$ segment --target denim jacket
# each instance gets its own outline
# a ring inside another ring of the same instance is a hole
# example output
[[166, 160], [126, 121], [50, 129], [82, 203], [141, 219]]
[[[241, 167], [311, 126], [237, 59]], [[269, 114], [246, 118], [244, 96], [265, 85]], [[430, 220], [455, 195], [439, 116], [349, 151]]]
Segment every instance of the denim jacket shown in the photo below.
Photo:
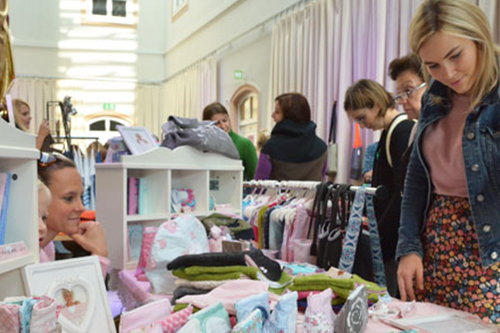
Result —
[[[462, 144], [466, 175], [468, 192], [471, 208], [471, 213], [478, 237], [480, 253], [483, 266], [488, 266], [500, 260], [500, 105], [500, 84], [496, 88], [484, 97], [480, 104], [467, 117], [462, 138]], [[422, 147], [423, 133], [428, 126], [442, 118], [450, 112], [449, 89], [437, 81], [431, 81], [430, 89], [424, 95], [422, 99], [422, 112], [419, 122], [414, 146], [411, 155], [405, 182], [400, 223], [398, 244], [396, 258], [412, 253], [416, 253], [423, 257], [422, 235], [424, 230], [433, 191], [433, 187], [428, 166], [423, 156]], [[434, 96], [442, 97], [442, 103], [434, 103]]]

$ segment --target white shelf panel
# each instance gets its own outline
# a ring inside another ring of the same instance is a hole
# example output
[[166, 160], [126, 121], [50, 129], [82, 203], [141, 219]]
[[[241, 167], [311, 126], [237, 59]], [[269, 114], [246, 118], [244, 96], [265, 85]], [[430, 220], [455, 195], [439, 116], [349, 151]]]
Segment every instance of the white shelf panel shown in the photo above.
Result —
[[38, 151], [33, 149], [13, 148], [10, 147], [0, 146], [0, 158], [4, 158], [13, 159], [13, 158], [20, 159], [38, 159], [39, 155]]
[[11, 259], [0, 261], [0, 274], [2, 274], [7, 273], [16, 269], [18, 269], [26, 265], [35, 263], [35, 256], [32, 254], [28, 254], [23, 256], [22, 256]]
[[170, 216], [169, 214], [137, 214], [135, 215], [127, 215], [127, 219], [126, 217], [127, 222], [150, 221], [157, 220], [167, 220], [171, 217]]

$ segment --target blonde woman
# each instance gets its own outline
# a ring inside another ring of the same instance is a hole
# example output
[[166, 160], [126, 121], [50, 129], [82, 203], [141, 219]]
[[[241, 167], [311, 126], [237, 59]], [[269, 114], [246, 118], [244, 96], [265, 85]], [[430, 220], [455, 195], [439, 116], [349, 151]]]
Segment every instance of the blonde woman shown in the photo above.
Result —
[[489, 24], [485, 15], [478, 7], [465, 0], [428, 0], [423, 2], [415, 14], [410, 29], [410, 44], [413, 52], [419, 55], [423, 61], [428, 87], [422, 101], [421, 115], [404, 188], [397, 255], [399, 262], [398, 281], [402, 298], [419, 299], [474, 313], [496, 324], [500, 323], [500, 295], [498, 287], [500, 283], [500, 134], [499, 49], [493, 42]]
[[[28, 103], [20, 99], [13, 99], [12, 101], [16, 126], [20, 129], [25, 132], [29, 131], [32, 119], [31, 111], [30, 107]], [[37, 149], [41, 149], [45, 140], [50, 134], [50, 130], [48, 120], [43, 119], [41, 123], [39, 129], [38, 134], [36, 140], [36, 145]]]

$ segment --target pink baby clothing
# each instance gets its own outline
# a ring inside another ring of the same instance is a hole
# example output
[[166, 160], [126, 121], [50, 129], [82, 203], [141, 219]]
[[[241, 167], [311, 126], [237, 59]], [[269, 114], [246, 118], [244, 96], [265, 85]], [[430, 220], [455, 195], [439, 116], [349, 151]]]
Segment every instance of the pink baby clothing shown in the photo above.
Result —
[[57, 321], [56, 314], [56, 303], [54, 299], [50, 297], [44, 295], [36, 298], [38, 301], [33, 307], [31, 316], [30, 329], [31, 332], [44, 333], [56, 333], [61, 332], [61, 327]]
[[168, 317], [160, 322], [163, 332], [164, 333], [174, 333], [182, 327], [187, 322], [189, 317], [193, 311], [193, 306], [188, 306], [188, 307], [172, 314]]
[[[55, 261], [55, 249], [54, 244], [52, 241], [45, 246], [45, 247], [40, 249], [40, 262], [50, 262]], [[110, 263], [109, 259], [104, 257], [98, 256], [101, 267], [102, 273], [104, 278], [106, 277], [108, 268]]]
[[142, 329], [145, 332], [162, 332], [161, 321], [169, 317], [171, 313], [170, 301], [168, 299], [164, 299], [155, 302], [149, 303], [139, 308], [126, 312], [122, 313], [120, 325], [120, 332], [127, 333], [138, 332]]
[[302, 204], [298, 204], [296, 210], [296, 215], [293, 223], [294, 225], [292, 233], [288, 242], [288, 258], [290, 262], [298, 261], [295, 257], [295, 253], [296, 245], [295, 240], [303, 239], [307, 238], [309, 222], [309, 216], [306, 207]]
[[334, 333], [334, 325], [335, 315], [331, 307], [332, 291], [331, 289], [327, 289], [318, 294], [308, 296], [308, 305], [305, 314], [304, 329], [304, 333]]
[[0, 321], [2, 329], [6, 332], [20, 332], [20, 320], [19, 311], [21, 306], [17, 304], [9, 304], [0, 302]]
[[233, 280], [235, 281], [230, 281], [214, 289], [208, 293], [203, 295], [188, 295], [181, 298], [176, 301], [178, 303], [184, 303], [191, 304], [199, 308], [205, 308], [217, 303], [217, 302], [221, 302], [230, 315], [236, 315], [234, 304], [236, 302], [247, 297], [263, 292], [268, 291], [268, 286], [266, 282], [251, 280]]

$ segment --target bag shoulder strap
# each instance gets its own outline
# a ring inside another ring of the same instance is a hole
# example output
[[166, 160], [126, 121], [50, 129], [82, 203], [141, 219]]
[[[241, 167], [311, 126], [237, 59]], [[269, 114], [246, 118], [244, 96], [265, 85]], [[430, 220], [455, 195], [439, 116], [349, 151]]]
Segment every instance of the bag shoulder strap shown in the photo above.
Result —
[[408, 118], [406, 114], [399, 114], [392, 122], [388, 130], [387, 136], [386, 139], [386, 150], [387, 160], [390, 167], [392, 168], [393, 166], [392, 155], [391, 157], [390, 149], [391, 137], [394, 130], [398, 125], [398, 124], [402, 122]]
[[335, 143], [336, 141], [336, 115], [337, 103], [335, 100], [332, 107], [332, 112], [331, 119], [329, 135], [329, 143]]

